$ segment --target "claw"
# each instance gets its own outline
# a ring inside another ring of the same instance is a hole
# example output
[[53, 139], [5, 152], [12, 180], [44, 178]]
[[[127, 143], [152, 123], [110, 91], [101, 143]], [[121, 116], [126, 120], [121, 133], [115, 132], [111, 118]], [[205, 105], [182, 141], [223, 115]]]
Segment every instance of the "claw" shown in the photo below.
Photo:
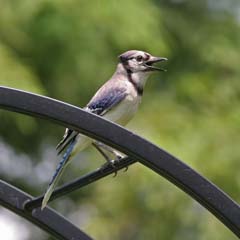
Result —
[[[125, 158], [123, 156], [119, 155], [117, 155], [117, 157], [115, 161], [119, 161], [123, 158]], [[128, 169], [128, 165], [127, 167], [125, 167], [124, 171], [125, 173]], [[114, 177], [115, 177], [115, 176], [114, 175]]]
[[125, 167], [124, 171], [125, 173], [128, 169], [128, 165], [127, 167]]
[[[114, 169], [116, 169], [116, 166], [123, 157], [124, 156], [118, 155], [117, 154], [116, 159], [112, 160], [109, 160], [104, 164], [102, 166], [103, 169], [109, 166], [109, 165]], [[114, 173], [113, 177], [116, 177], [118, 172], [119, 171], [115, 170]], [[128, 167], [126, 167], [124, 171], [127, 171], [128, 169]]]
[[[114, 160], [109, 161], [109, 163], [114, 170], [116, 167], [116, 162], [118, 162], [118, 159]], [[116, 177], [117, 176], [117, 172], [115, 169], [113, 177]]]

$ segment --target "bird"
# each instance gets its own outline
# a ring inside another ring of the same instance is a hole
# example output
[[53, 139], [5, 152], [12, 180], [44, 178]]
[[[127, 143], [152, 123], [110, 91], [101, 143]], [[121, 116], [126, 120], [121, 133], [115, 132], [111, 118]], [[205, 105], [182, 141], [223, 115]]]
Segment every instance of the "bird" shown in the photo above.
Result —
[[[139, 50], [130, 50], [123, 53], [118, 57], [119, 59], [116, 70], [112, 76], [95, 94], [83, 110], [100, 116], [106, 119], [123, 126], [127, 124], [136, 112], [140, 104], [146, 82], [152, 72], [159, 71], [166, 71], [164, 69], [157, 67], [154, 64], [158, 62], [166, 61], [168, 58], [154, 56], [147, 52]], [[114, 161], [123, 158], [123, 154], [100, 142], [83, 135], [72, 129], [66, 128], [65, 133], [62, 139], [56, 147], [58, 155], [62, 154], [62, 157], [43, 197], [41, 208], [43, 210], [46, 206], [62, 174], [73, 157], [87, 147], [92, 145], [99, 150], [110, 164], [114, 165]], [[109, 155], [110, 153], [115, 157], [112, 161]]]

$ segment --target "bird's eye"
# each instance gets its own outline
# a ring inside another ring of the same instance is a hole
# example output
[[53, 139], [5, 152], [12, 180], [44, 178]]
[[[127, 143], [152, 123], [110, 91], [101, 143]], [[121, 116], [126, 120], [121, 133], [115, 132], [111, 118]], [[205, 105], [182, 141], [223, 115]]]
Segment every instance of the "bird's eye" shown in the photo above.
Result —
[[140, 55], [136, 57], [136, 60], [139, 62], [141, 62], [143, 59], [144, 58]]

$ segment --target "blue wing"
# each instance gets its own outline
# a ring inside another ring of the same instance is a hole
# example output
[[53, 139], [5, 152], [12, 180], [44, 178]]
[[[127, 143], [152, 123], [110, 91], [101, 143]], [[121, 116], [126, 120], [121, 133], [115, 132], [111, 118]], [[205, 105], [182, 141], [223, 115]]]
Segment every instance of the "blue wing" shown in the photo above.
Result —
[[[95, 114], [102, 116], [108, 111], [114, 107], [119, 103], [125, 98], [127, 94], [125, 88], [120, 88], [120, 87], [109, 89], [105, 86], [103, 86], [94, 96], [91, 100], [87, 105], [85, 109]], [[61, 154], [71, 142], [75, 139], [78, 134], [77, 132], [67, 128], [64, 135], [62, 140], [59, 143], [56, 148], [58, 152], [58, 154]]]
[[119, 103], [126, 97], [127, 93], [125, 88], [115, 88], [113, 89], [108, 89], [110, 90], [104, 89], [103, 89], [98, 92], [97, 93], [88, 104], [87, 107], [91, 112], [101, 116], [103, 115], [118, 104]]

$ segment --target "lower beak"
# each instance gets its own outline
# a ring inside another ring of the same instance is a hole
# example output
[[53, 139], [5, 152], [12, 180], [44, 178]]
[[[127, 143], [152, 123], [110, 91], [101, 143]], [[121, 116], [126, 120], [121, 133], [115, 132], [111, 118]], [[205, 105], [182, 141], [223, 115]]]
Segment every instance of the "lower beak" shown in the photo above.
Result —
[[167, 60], [169, 59], [162, 57], [154, 57], [152, 56], [145, 64], [149, 71], [155, 71], [153, 70], [160, 71], [166, 71], [165, 69], [159, 68], [155, 66], [151, 65], [158, 62], [168, 61]]

